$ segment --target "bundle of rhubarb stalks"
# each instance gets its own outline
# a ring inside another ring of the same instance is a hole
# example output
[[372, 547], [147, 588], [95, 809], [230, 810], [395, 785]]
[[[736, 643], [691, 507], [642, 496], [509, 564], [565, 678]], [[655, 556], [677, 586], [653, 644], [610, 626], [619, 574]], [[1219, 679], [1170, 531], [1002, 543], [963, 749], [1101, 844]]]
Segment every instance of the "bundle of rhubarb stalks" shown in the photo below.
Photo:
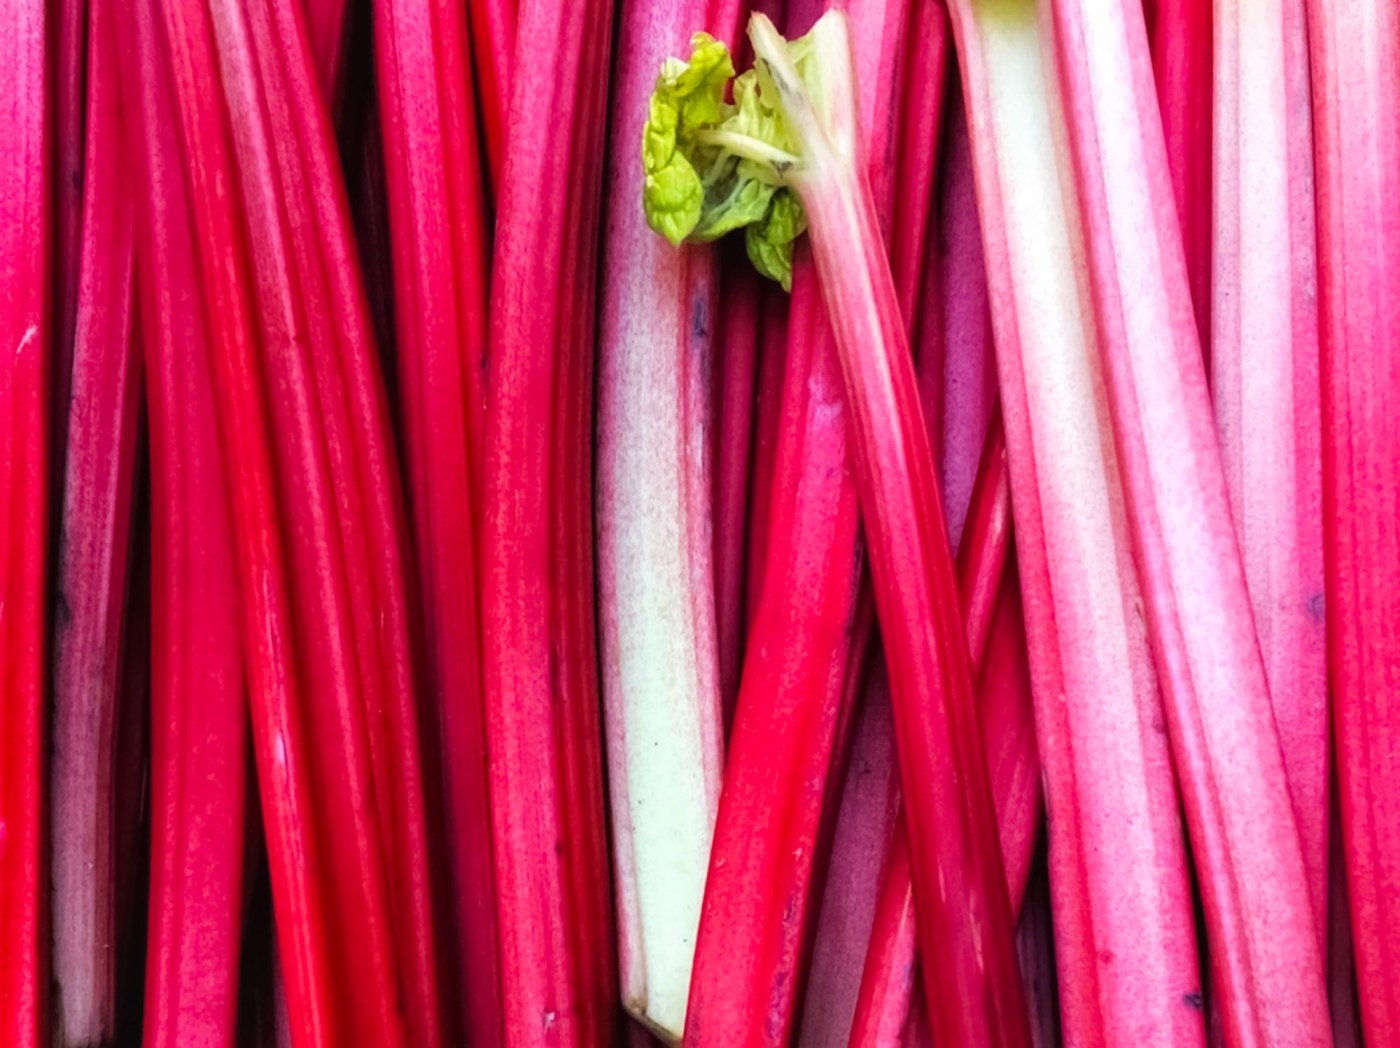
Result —
[[10, 1048], [613, 1046], [1400, 1046], [1400, 0], [0, 0], [0, 1043]]

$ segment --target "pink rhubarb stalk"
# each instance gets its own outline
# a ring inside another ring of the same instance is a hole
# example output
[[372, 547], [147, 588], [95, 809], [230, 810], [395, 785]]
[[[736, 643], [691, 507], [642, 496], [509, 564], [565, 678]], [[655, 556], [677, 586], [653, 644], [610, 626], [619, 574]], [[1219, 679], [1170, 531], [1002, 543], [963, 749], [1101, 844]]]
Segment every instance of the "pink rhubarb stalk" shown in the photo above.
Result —
[[1082, 269], [1085, 247], [1072, 190], [1058, 158], [1066, 127], [1044, 16], [1033, 0], [1004, 3], [958, 0], [952, 8], [967, 101], [1016, 519], [1017, 560], [1024, 599], [1038, 748], [1045, 782], [1056, 950], [1062, 976], [1060, 1007], [1067, 1039], [1082, 1044], [1204, 1044], [1190, 888], [1168, 742], [1161, 731], [1162, 707], [1139, 611], [1140, 598], [1098, 357], [1089, 288]]
[[596, 265], [604, 136], [613, 5], [602, 0], [523, 0], [518, 31], [531, 48], [512, 85], [511, 137], [501, 175], [492, 287], [482, 568], [485, 690], [506, 1044], [590, 1045], [609, 1043], [618, 1007], [610, 905], [594, 604], [592, 455]]
[[106, 0], [95, 0], [88, 39], [86, 168], [92, 172], [83, 201], [81, 281], [77, 294], [71, 406], [64, 414], [67, 449], [60, 515], [53, 681], [53, 762], [51, 767], [53, 968], [57, 1002], [57, 1041], [61, 1046], [101, 1045], [115, 1034], [115, 941], [118, 918], [114, 889], [116, 737], [132, 522], [141, 359], [135, 334], [133, 209], [128, 191], [134, 166], [128, 159], [121, 120], [114, 11]]
[[460, 1028], [488, 1041], [499, 1038], [502, 1020], [486, 754], [486, 715], [482, 686], [478, 545], [482, 513], [488, 284], [488, 234], [465, 12], [461, 5], [431, 0], [375, 4], [374, 23], [393, 281], [402, 443], [428, 663], [428, 737], [436, 748], [442, 795], [439, 832], [446, 852], [452, 919], [450, 935]]
[[1136, 0], [1053, 0], [1050, 10], [1068, 132], [1060, 169], [1073, 183], [1085, 236], [1082, 266], [1092, 292], [1092, 313], [1135, 554], [1141, 572], [1147, 625], [1162, 686], [1163, 702], [1205, 909], [1212, 964], [1228, 1043], [1326, 1043], [1329, 1035], [1320, 943], [1303, 856], [1228, 496], [1194, 319], [1141, 9]]
[[1400, 668], [1400, 587], [1395, 583], [1400, 551], [1394, 516], [1400, 489], [1400, 434], [1395, 425], [1400, 386], [1395, 348], [1400, 344], [1400, 9], [1392, 2], [1313, 3], [1308, 3], [1317, 195], [1328, 657], [1333, 700], [1340, 807], [1364, 1035], [1368, 1044], [1388, 1044], [1400, 1037], [1400, 899], [1395, 890], [1400, 870], [1400, 716], [1393, 691]]
[[49, 885], [44, 840], [47, 733], [47, 665], [50, 456], [50, 371], [53, 360], [51, 277], [53, 176], [49, 57], [54, 33], [53, 5], [45, 0], [0, 0], [0, 188], [0, 332], [0, 490], [5, 493], [0, 515], [0, 765], [0, 823], [5, 829], [0, 855], [0, 1042], [22, 1048], [45, 1044], [49, 1028], [46, 897]]
[[1311, 111], [1306, 13], [1303, 0], [1272, 0], [1263, 4], [1226, 0], [1215, 3], [1214, 166], [1214, 257], [1211, 346], [1212, 392], [1222, 459], [1304, 859], [1316, 929], [1321, 937], [1327, 927], [1329, 738], [1323, 596], [1320, 387]]

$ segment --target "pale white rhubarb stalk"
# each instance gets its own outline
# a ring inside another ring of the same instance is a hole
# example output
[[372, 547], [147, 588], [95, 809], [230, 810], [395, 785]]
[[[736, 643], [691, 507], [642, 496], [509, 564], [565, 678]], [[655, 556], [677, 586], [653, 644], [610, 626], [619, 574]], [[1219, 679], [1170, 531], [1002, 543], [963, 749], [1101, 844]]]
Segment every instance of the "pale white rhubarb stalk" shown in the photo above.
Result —
[[[607, 186], [608, 200], [598, 379], [598, 520], [601, 660], [612, 813], [614, 878], [621, 992], [626, 1010], [664, 1037], [677, 1040], [683, 1031], [700, 912], [720, 792], [724, 747], [718, 660], [712, 533], [713, 383], [718, 325], [716, 258], [706, 246], [672, 247], [653, 234], [638, 203], [649, 175], [637, 164], [636, 147], [653, 124], [708, 102], [704, 80], [728, 67], [727, 49], [717, 41], [709, 53], [718, 64], [684, 80], [678, 61], [661, 61], [682, 48], [692, 27], [706, 25], [731, 38], [737, 31], [738, 4], [701, 0], [665, 5], [630, 0], [622, 5]], [[660, 107], [647, 105], [656, 89]]]

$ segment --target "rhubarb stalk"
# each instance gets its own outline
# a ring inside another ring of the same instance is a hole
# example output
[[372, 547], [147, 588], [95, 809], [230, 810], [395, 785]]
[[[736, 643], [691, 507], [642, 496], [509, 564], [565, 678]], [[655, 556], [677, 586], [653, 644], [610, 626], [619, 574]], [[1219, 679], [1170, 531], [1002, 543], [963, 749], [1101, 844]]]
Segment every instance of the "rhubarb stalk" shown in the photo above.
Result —
[[63, 414], [67, 432], [57, 572], [58, 613], [54, 624], [52, 809], [53, 957], [59, 1045], [101, 1045], [115, 1034], [116, 911], [114, 889], [116, 739], [132, 522], [141, 358], [135, 337], [133, 208], [127, 191], [133, 166], [127, 158], [121, 124], [114, 13], [106, 0], [94, 0], [88, 39], [86, 168], [92, 172], [83, 201], [81, 278], [77, 294], [71, 405]]
[[[345, 731], [345, 752], [318, 751], [319, 794], [334, 837], [361, 876], [332, 882], [337, 910], [360, 916], [369, 945], [384, 934], [382, 966], [354, 964], [349, 949], [340, 960], [340, 978], [367, 1020], [363, 1029], [428, 1048], [445, 1040], [419, 735], [416, 674], [410, 647], [406, 570], [406, 529], [383, 392], [365, 299], [354, 260], [348, 210], [326, 104], [317, 87], [304, 23], [297, 5], [214, 2], [211, 9], [241, 188], [260, 327], [285, 513], [300, 542], [290, 549], [299, 642], [313, 673], [326, 673], [325, 704], [311, 707], [318, 737]], [[374, 994], [355, 995], [351, 989], [364, 977], [382, 981]], [[353, 926], [338, 922], [332, 932], [343, 935]]]
[[[661, 58], [681, 44], [690, 25], [708, 25], [730, 42], [738, 31], [738, 4], [697, 2], [659, 8], [642, 2], [622, 5], [613, 107], [618, 116], [607, 179], [609, 222], [604, 244], [604, 288], [599, 349], [597, 529], [601, 655], [611, 793], [621, 991], [626, 1009], [673, 1040], [681, 1036], [724, 761], [713, 559], [713, 387], [720, 317], [714, 255], [704, 247], [672, 248], [651, 234], [638, 202], [646, 176], [636, 163], [635, 144], [656, 127], [667, 107], [682, 124], [700, 110], [706, 94], [692, 94], [677, 72], [694, 79], [697, 67], [672, 60], [656, 75]], [[731, 70], [726, 45], [714, 42], [715, 76]]]
[[1205, 909], [1213, 971], [1229, 1043], [1325, 1043], [1329, 1036], [1319, 934], [1235, 530], [1201, 356], [1140, 4], [1133, 0], [1053, 0], [1049, 8], [1069, 134], [1059, 167], [1073, 182], [1084, 230], [1083, 270], [1092, 290], [1092, 312], [1135, 555], [1142, 576], [1145, 610]]
[[1320, 388], [1311, 110], [1306, 15], [1303, 0], [1273, 0], [1264, 4], [1222, 0], [1215, 7], [1214, 160], [1214, 268], [1211, 312], [1211, 389], [1223, 463], [1307, 875], [1318, 936], [1327, 928], [1329, 742], [1323, 596]]
[[373, 7], [393, 281], [402, 443], [427, 652], [430, 723], [442, 785], [441, 835], [447, 858], [452, 920], [450, 933], [460, 1028], [490, 1041], [499, 1037], [501, 1014], [482, 677], [477, 545], [480, 539], [488, 295], [487, 218], [470, 75], [466, 15], [460, 4], [412, 0]]
[[[179, 148], [160, 151], [181, 163], [172, 177], [188, 196], [187, 214], [174, 216], [191, 228], [213, 365], [216, 416], [221, 443], [240, 464], [230, 477], [245, 655], [251, 694], [253, 738], [291, 1028], [299, 1043], [324, 1043], [356, 1034], [378, 1040], [389, 1025], [386, 996], [378, 979], [386, 948], [372, 912], [336, 913], [333, 876], [357, 884], [366, 874], [354, 857], [336, 864], [334, 849], [354, 853], [364, 831], [325, 833], [311, 792], [320, 761], [312, 760], [307, 708], [317, 689], [296, 645], [291, 574], [282, 530], [269, 406], [264, 391], [241, 215], [227, 189], [237, 183], [211, 23], [197, 0], [169, 3], [158, 12], [152, 0], [130, 5], [137, 52], [137, 73], [150, 136], [157, 127], [174, 128]], [[348, 993], [336, 993], [337, 964], [352, 959], [331, 943], [349, 943], [359, 980]], [[316, 740], [325, 760], [344, 754], [350, 743], [337, 730]], [[322, 695], [331, 690], [317, 679]]]
[[[751, 632], [704, 905], [686, 1036], [690, 1044], [759, 1038], [771, 1043], [784, 1041], [797, 1017], [801, 976], [817, 924], [824, 810], [834, 815], [841, 763], [832, 756], [846, 749], [855, 690], [860, 683], [871, 624], [856, 613], [861, 561], [855, 541], [858, 510], [839, 362], [810, 257], [803, 253], [795, 261], [786, 376], [775, 464], [767, 495], [766, 579]], [[897, 129], [896, 69], [904, 57], [900, 30], [908, 10], [904, 4], [860, 3], [851, 8], [858, 30], [857, 61], [866, 80], [883, 87], [864, 97], [871, 136], [872, 177], [888, 192], [895, 174], [887, 146]]]
[[1313, 3], [1308, 4], [1316, 166], [1323, 423], [1324, 530], [1330, 683], [1334, 702], [1340, 808], [1364, 1036], [1367, 1044], [1388, 1044], [1400, 1037], [1400, 900], [1394, 888], [1400, 875], [1400, 712], [1392, 693], [1400, 668], [1400, 588], [1394, 583], [1400, 550], [1394, 512], [1400, 492], [1400, 433], [1394, 425], [1400, 390], [1395, 350], [1400, 341], [1400, 10], [1393, 2]]
[[812, 227], [813, 250], [840, 352], [850, 406], [857, 475], [883, 641], [889, 666], [918, 925], [934, 1037], [958, 1044], [1019, 1044], [1026, 1039], [1026, 1014], [1012, 947], [1013, 930], [994, 822], [995, 816], [975, 706], [963, 624], [927, 434], [918, 403], [912, 362], [859, 153], [854, 81], [845, 18], [838, 14], [820, 20], [811, 38], [812, 87], [805, 83], [785, 42], [761, 16], [753, 22], [754, 50], [790, 127], [799, 161], [785, 176], [800, 197]]
[[952, 9], [972, 137], [972, 157], [984, 243], [1015, 513], [1017, 560], [1024, 599], [1038, 749], [1045, 782], [1056, 950], [1062, 976], [1060, 1009], [1068, 1041], [1090, 1044], [1202, 1045], [1204, 1039], [1189, 881], [1168, 744], [1160, 729], [1162, 710], [1149, 648], [1138, 613], [1139, 596], [1082, 263], [1084, 243], [1071, 189], [1057, 159], [1066, 125], [1044, 19], [1033, 0], [1005, 3], [959, 0]]
[[595, 270], [608, 76], [599, 57], [610, 54], [612, 4], [597, 0], [560, 4], [547, 0], [524, 0], [518, 31], [531, 50], [512, 83], [511, 134], [500, 181], [491, 309], [483, 549], [484, 673], [506, 1044], [591, 1045], [609, 1043], [617, 1007], [603, 791], [594, 604], [591, 455]]
[[1212, 190], [1213, 4], [1208, 0], [1156, 0], [1150, 21], [1150, 41], [1158, 107], [1160, 111], [1174, 198], [1180, 229], [1197, 329], [1205, 355], [1208, 359], [1212, 329]]
[[0, 521], [0, 798], [0, 823], [5, 829], [0, 855], [0, 1042], [22, 1048], [46, 1043], [49, 1020], [45, 893], [48, 887], [44, 840], [47, 733], [47, 598], [49, 542], [50, 374], [53, 354], [51, 281], [52, 164], [53, 134], [48, 106], [51, 86], [48, 62], [54, 28], [51, 4], [41, 0], [2, 0], [0, 8], [0, 142], [0, 300], [0, 491], [5, 492]]

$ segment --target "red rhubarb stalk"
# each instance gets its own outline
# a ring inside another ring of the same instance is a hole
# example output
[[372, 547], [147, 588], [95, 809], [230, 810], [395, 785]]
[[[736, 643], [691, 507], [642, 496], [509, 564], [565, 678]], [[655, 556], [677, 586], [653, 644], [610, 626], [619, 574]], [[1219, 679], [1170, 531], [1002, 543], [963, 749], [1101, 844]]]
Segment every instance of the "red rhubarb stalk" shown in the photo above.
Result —
[[[219, 1], [211, 8], [237, 160], [257, 299], [285, 511], [291, 527], [303, 539], [291, 551], [299, 639], [315, 673], [326, 673], [328, 701], [311, 709], [319, 738], [338, 728], [346, 733], [345, 757], [319, 762], [321, 797], [338, 846], [361, 876], [336, 879], [334, 892], [340, 913], [361, 916], [370, 943], [385, 934], [382, 973], [343, 952], [340, 975], [347, 996], [366, 1009], [364, 1029], [426, 1048], [444, 1040], [414, 666], [410, 649], [405, 564], [408, 546], [384, 395], [364, 295], [354, 261], [348, 209], [327, 109], [315, 82], [303, 20], [296, 5], [254, 3], [246, 6]], [[354, 992], [365, 976], [380, 983], [375, 994]], [[343, 935], [352, 925], [338, 921], [332, 932]]]
[[1015, 513], [1017, 560], [1024, 599], [1038, 749], [1045, 782], [1056, 950], [1062, 976], [1060, 1007], [1067, 1039], [1080, 1044], [1201, 1045], [1204, 1040], [1191, 899], [1175, 786], [1151, 655], [1139, 616], [1140, 599], [1092, 325], [1089, 289], [1078, 264], [1085, 250], [1071, 187], [1057, 160], [1065, 125], [1043, 20], [1033, 0], [1004, 4], [959, 0], [952, 9], [972, 133], [973, 165], [982, 224]]
[[800, 987], [798, 977], [816, 913], [810, 879], [827, 777], [841, 710], [859, 578], [856, 540], [858, 521], [839, 368], [809, 257], [797, 257], [782, 413], [784, 417], [775, 466], [767, 556], [768, 575], [751, 633], [704, 899], [686, 1029], [687, 1043], [782, 1043], [793, 1022]]
[[51, 7], [55, 47], [53, 70], [55, 80], [53, 128], [55, 143], [53, 258], [54, 354], [52, 384], [56, 497], [62, 495], [57, 485], [62, 479], [63, 459], [68, 433], [69, 403], [82, 264], [85, 167], [85, 126], [88, 106], [89, 0], [60, 0]]
[[935, 1037], [965, 1044], [1020, 1044], [1027, 1037], [1026, 1018], [1012, 946], [1012, 929], [953, 568], [905, 334], [861, 156], [850, 39], [844, 15], [835, 12], [820, 19], [809, 40], [812, 87], [804, 83], [786, 43], [761, 15], [750, 24], [755, 54], [792, 139], [783, 179], [798, 193], [812, 228], [814, 255], [836, 337], [850, 405], [857, 477], [870, 553], [876, 601], [890, 673], [925, 975]]
[[132, 520], [141, 360], [134, 332], [134, 236], [130, 185], [133, 166], [127, 159], [121, 122], [114, 13], [105, 0], [96, 0], [88, 39], [86, 168], [91, 171], [84, 202], [81, 278], [77, 296], [70, 408], [63, 413], [67, 432], [57, 572], [58, 610], [54, 626], [53, 763], [51, 768], [53, 969], [57, 1000], [57, 1040], [60, 1045], [99, 1045], [115, 1035], [115, 940], [118, 916], [114, 896], [116, 737]]
[[[1018, 913], [1040, 827], [1042, 803], [1021, 599], [1015, 573], [1005, 570], [1010, 543], [1010, 493], [1004, 446], [998, 417], [991, 432], [974, 496], [958, 567], [971, 661], [978, 669], [979, 712], [997, 815], [1007, 888], [1013, 910]], [[916, 974], [916, 937], [907, 840], [901, 818], [890, 845], [880, 877], [879, 906], [864, 955], [855, 962], [863, 967], [859, 993], [843, 1029], [851, 1044], [876, 1045], [908, 1025]]]
[[[870, 624], [856, 615], [860, 561], [854, 531], [858, 515], [839, 362], [809, 257], [797, 259], [786, 379], [776, 463], [768, 496], [767, 579], [751, 633], [702, 917], [686, 1037], [691, 1044], [756, 1038], [775, 1043], [787, 1038], [796, 1019], [803, 971], [817, 924], [824, 811], [833, 823], [841, 762], [831, 758], [848, 747], [852, 701], [864, 667], [852, 663], [868, 645]], [[868, 82], [885, 87], [864, 96], [872, 137], [873, 177], [892, 190], [895, 172], [884, 145], [898, 128], [894, 70], [904, 58], [900, 32], [905, 6], [864, 2], [851, 11], [861, 31], [857, 59]]]
[[[593, 593], [591, 437], [593, 376], [593, 300], [608, 77], [599, 56], [609, 55], [612, 5], [598, 0], [567, 4], [525, 0], [520, 9], [520, 37], [530, 42], [531, 60], [521, 65], [512, 87], [512, 133], [500, 181], [491, 309], [483, 549], [484, 670], [506, 1043], [592, 1046], [609, 1042], [617, 1004], [604, 808]], [[539, 105], [549, 98], [551, 118], [543, 120]]]
[[0, 490], [5, 493], [0, 519], [0, 789], [0, 823], [5, 829], [0, 855], [0, 1042], [22, 1048], [46, 1043], [49, 1020], [45, 892], [48, 888], [44, 836], [47, 729], [47, 599], [49, 527], [50, 372], [53, 356], [51, 253], [53, 131], [48, 108], [51, 86], [48, 59], [55, 27], [50, 5], [42, 0], [5, 0], [0, 5], [0, 99], [0, 243], [0, 405]]
[[1211, 347], [1212, 393], [1221, 454], [1307, 873], [1316, 930], [1321, 937], [1327, 926], [1329, 741], [1323, 591], [1320, 394], [1312, 136], [1307, 30], [1304, 0], [1276, 0], [1260, 5], [1228, 0], [1215, 4], [1214, 165], [1214, 256]]
[[1314, 112], [1322, 382], [1324, 507], [1329, 670], [1333, 698], [1340, 808], [1364, 1036], [1368, 1044], [1387, 1044], [1400, 1037], [1400, 900], [1394, 887], [1400, 875], [1400, 710], [1392, 698], [1400, 666], [1400, 588], [1394, 581], [1400, 546], [1394, 524], [1399, 485], [1400, 435], [1393, 423], [1400, 394], [1395, 348], [1400, 342], [1400, 10], [1391, 2], [1314, 3], [1307, 4]]
[[781, 407], [785, 383], [790, 304], [788, 294], [770, 281], [764, 281], [760, 296], [760, 317], [757, 373], [754, 398], [755, 417], [746, 538], [744, 619], [746, 635], [751, 636], [761, 599], [766, 567], [771, 518], [773, 480], [783, 415]]
[[488, 295], [487, 226], [464, 10], [458, 4], [415, 0], [374, 6], [374, 22], [394, 293], [401, 433], [427, 651], [430, 723], [442, 784], [441, 836], [446, 850], [452, 914], [450, 933], [460, 1028], [490, 1042], [500, 1037], [501, 1015], [482, 677], [477, 545], [480, 537]]
[[[253, 736], [290, 1022], [298, 1043], [329, 1043], [352, 1030], [374, 1040], [384, 1025], [373, 1013], [385, 998], [375, 979], [385, 947], [364, 933], [370, 914], [336, 914], [333, 881], [360, 867], [335, 862], [332, 849], [354, 850], [357, 833], [343, 841], [323, 838], [312, 793], [318, 762], [313, 762], [309, 738], [308, 697], [327, 687], [300, 662], [293, 616], [292, 581], [282, 534], [269, 405], [264, 391], [240, 212], [226, 190], [237, 183], [211, 26], [201, 5], [193, 0], [167, 4], [161, 12], [148, 0], [133, 6], [149, 151], [154, 128], [165, 127], [178, 131], [178, 148], [159, 150], [182, 162], [182, 188], [188, 195], [188, 215], [175, 217], [191, 226], [213, 363], [215, 406], [221, 443], [240, 464], [230, 475], [245, 655], [251, 691]], [[362, 977], [357, 988], [341, 1000], [334, 979], [344, 948], [331, 945], [359, 938], [351, 946]], [[317, 738], [317, 747], [334, 755], [346, 751], [348, 741], [337, 732]]]
[[349, 42], [352, 0], [302, 0], [307, 33], [319, 89], [331, 114], [339, 114], [344, 93], [345, 57]]
[[905, 30], [906, 48], [902, 62], [903, 76], [899, 94], [898, 130], [890, 136], [897, 207], [889, 237], [891, 268], [895, 275], [901, 313], [912, 333], [919, 330], [921, 308], [919, 275], [925, 272], [927, 247], [938, 238], [927, 233], [937, 204], [936, 184], [943, 165], [938, 162], [944, 130], [945, 99], [951, 43], [947, 12], [942, 0], [911, 3]]
[[1213, 4], [1208, 0], [1156, 0], [1150, 21], [1150, 43], [1158, 106], [1165, 140], [1172, 189], [1186, 260], [1187, 276], [1197, 329], [1205, 357], [1209, 358], [1212, 329], [1212, 186]]
[[[720, 314], [717, 323], [713, 400], [714, 492], [713, 518], [715, 625], [720, 696], [726, 736], [732, 727], [739, 690], [747, 630], [744, 603], [747, 563], [749, 491], [755, 440], [763, 304], [766, 282], [748, 266], [732, 258], [721, 264]], [[739, 245], [729, 243], [718, 250], [734, 251]]]
[[491, 186], [498, 195], [501, 189], [500, 180], [506, 149], [516, 44], [517, 23], [523, 0], [468, 0], [467, 11], [474, 56], [473, 68]]
[[1233, 521], [1191, 303], [1140, 4], [1129, 0], [1090, 6], [1078, 0], [1052, 2], [1055, 47], [1068, 126], [1068, 144], [1059, 167], [1073, 182], [1085, 234], [1083, 264], [1092, 292], [1092, 311], [1146, 613], [1205, 910], [1213, 970], [1228, 1043], [1325, 1043], [1329, 1037], [1320, 943], [1303, 856]]
[[738, 34], [738, 4], [695, 1], [664, 8], [637, 2], [622, 6], [613, 110], [618, 114], [607, 179], [609, 223], [604, 243], [604, 287], [599, 348], [597, 528], [600, 634], [613, 824], [619, 963], [624, 1007], [673, 1041], [682, 1033], [724, 761], [713, 558], [713, 390], [720, 319], [714, 253], [702, 247], [673, 248], [652, 234], [638, 201], [650, 176], [637, 165], [635, 145], [658, 126], [658, 106], [673, 106], [681, 121], [705, 100], [675, 78], [684, 63], [660, 61], [682, 44], [691, 25], [708, 25], [720, 35], [706, 53], [729, 69], [726, 45]]

